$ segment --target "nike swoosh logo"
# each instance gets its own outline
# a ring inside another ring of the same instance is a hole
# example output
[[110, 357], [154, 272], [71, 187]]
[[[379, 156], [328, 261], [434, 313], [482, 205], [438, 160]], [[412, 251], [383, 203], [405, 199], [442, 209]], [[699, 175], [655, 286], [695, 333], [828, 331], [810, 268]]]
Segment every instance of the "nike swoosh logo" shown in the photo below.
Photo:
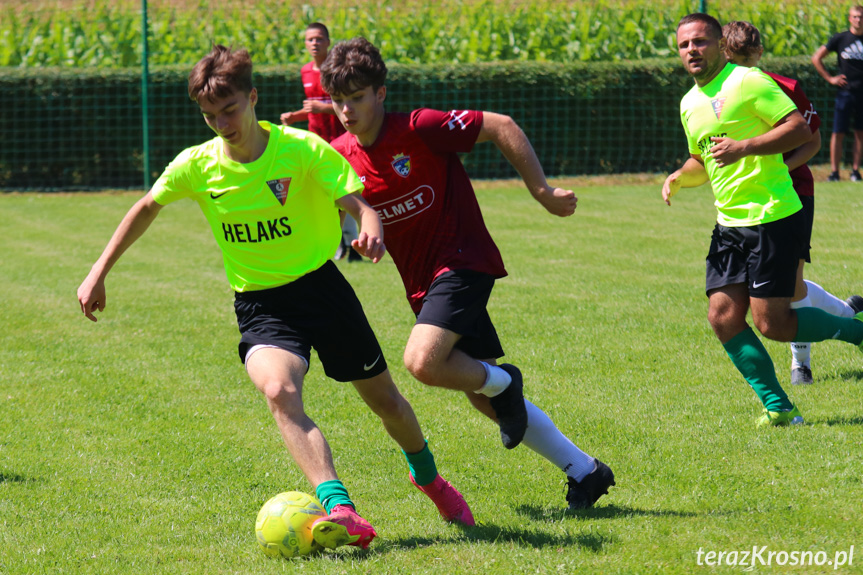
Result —
[[752, 286], [754, 288], [759, 288], [771, 282], [769, 280], [767, 281], [757, 283], [753, 283]]
[[381, 358], [381, 354], [379, 354], [377, 358], [372, 363], [367, 365], [365, 363], [363, 367], [364, 371], [370, 371], [378, 362]]
[[220, 193], [216, 194], [212, 192], [210, 194], [211, 199], [216, 199], [229, 192], [231, 190], [227, 190]]

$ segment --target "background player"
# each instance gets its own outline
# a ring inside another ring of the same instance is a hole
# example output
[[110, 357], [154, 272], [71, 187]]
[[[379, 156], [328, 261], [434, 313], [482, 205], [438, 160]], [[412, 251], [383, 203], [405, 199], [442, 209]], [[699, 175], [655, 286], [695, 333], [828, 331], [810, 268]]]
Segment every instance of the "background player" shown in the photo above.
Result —
[[[850, 177], [851, 181], [863, 181], [859, 169], [863, 147], [863, 6], [856, 5], [849, 10], [850, 29], [833, 35], [828, 42], [817, 49], [811, 60], [818, 73], [829, 83], [838, 88], [835, 103], [834, 120], [830, 146], [831, 170], [828, 181], [839, 181], [839, 175], [844, 137], [851, 124], [851, 116], [854, 115], [854, 144]], [[836, 52], [839, 74], [835, 76], [829, 73], [824, 65], [823, 60], [831, 52]]]
[[362, 222], [362, 231], [353, 247], [376, 262], [384, 255], [383, 232], [379, 218], [358, 193], [363, 186], [346, 161], [321, 139], [308, 132], [257, 121], [255, 111], [258, 95], [252, 84], [252, 63], [248, 52], [217, 46], [190, 73], [188, 92], [217, 138], [179, 153], [150, 191], [129, 210], [77, 293], [83, 314], [95, 322], [94, 311], [103, 311], [106, 304], [105, 278], [118, 259], [148, 228], [165, 205], [187, 197], [199, 203], [223, 255], [225, 270], [235, 294], [235, 309], [241, 336], [238, 352], [252, 381], [265, 397], [287, 448], [330, 515], [316, 521], [312, 530], [316, 541], [329, 549], [345, 543], [366, 547], [377, 534], [370, 524], [356, 513], [354, 504], [336, 473], [332, 453], [323, 433], [304, 411], [302, 389], [312, 347], [316, 349], [326, 374], [337, 381], [350, 382], [406, 454], [413, 480], [447, 519], [472, 526], [472, 514], [460, 494], [440, 476], [411, 407], [395, 387], [380, 348], [352, 289], [329, 258], [339, 238], [338, 208], [346, 210]]
[[666, 202], [682, 187], [693, 187], [711, 181], [718, 211], [706, 265], [706, 292], [709, 299], [709, 321], [730, 358], [764, 404], [764, 413], [757, 425], [783, 425], [804, 423], [799, 409], [791, 403], [777, 379], [772, 359], [745, 319], [750, 310], [757, 329], [768, 338], [780, 341], [821, 341], [835, 338], [858, 345], [863, 341], [863, 321], [837, 317], [816, 308], [791, 309], [799, 260], [804, 248], [804, 219], [800, 202], [781, 154], [799, 147], [810, 139], [811, 131], [794, 104], [770, 78], [757, 69], [727, 64], [720, 22], [707, 14], [698, 13], [682, 17], [677, 28], [678, 51], [685, 70], [695, 79], [695, 86], [681, 99], [681, 118], [691, 155], [682, 168], [667, 176], [661, 195]]
[[[791, 305], [792, 309], [814, 306], [834, 315], [850, 317], [863, 310], [863, 298], [854, 295], [845, 302], [825, 290], [821, 286], [803, 278], [804, 264], [811, 261], [810, 254], [811, 235], [814, 218], [814, 179], [807, 163], [819, 150], [821, 145], [820, 118], [797, 80], [764, 71], [768, 76], [772, 78], [792, 101], [808, 123], [811, 133], [809, 141], [782, 156], [788, 168], [794, 188], [802, 204], [805, 218], [805, 246], [799, 262], [795, 292]], [[731, 21], [723, 27], [726, 55], [730, 63], [747, 67], [757, 67], [763, 54], [763, 46], [759, 30], [749, 22]], [[791, 384], [811, 384], [813, 380], [811, 369], [811, 343], [793, 341], [790, 345], [792, 353]]]
[[[344, 128], [335, 114], [330, 97], [323, 89], [320, 82], [320, 67], [327, 57], [330, 44], [330, 38], [328, 28], [320, 22], [315, 22], [308, 25], [305, 32], [305, 47], [312, 59], [301, 68], [301, 79], [305, 95], [302, 108], [298, 110], [281, 114], [280, 119], [282, 124], [287, 126], [297, 122], [307, 121], [309, 130], [329, 142], [345, 132]], [[335, 259], [341, 259], [347, 254], [349, 263], [361, 260], [361, 255], [351, 247], [351, 241], [357, 237], [357, 223], [350, 214], [343, 214], [342, 232], [343, 236], [341, 244], [337, 247]]]
[[333, 146], [346, 157], [365, 183], [364, 196], [381, 215], [387, 234], [389, 251], [402, 278], [410, 304], [417, 317], [405, 349], [404, 360], [409, 371], [424, 384], [464, 392], [475, 408], [499, 424], [503, 444], [511, 449], [521, 442], [561, 468], [568, 478], [567, 502], [571, 508], [589, 507], [614, 484], [614, 475], [607, 465], [584, 453], [560, 432], [544, 412], [523, 398], [521, 373], [514, 365], [495, 363], [504, 353], [486, 308], [495, 280], [506, 275], [501, 256], [486, 228], [470, 181], [457, 154], [470, 151], [475, 143], [492, 141], [521, 175], [533, 196], [553, 215], [572, 216], [578, 201], [572, 192], [550, 186], [528, 139], [512, 118], [498, 114], [468, 110], [445, 112], [420, 108], [409, 114], [387, 113], [384, 108], [387, 68], [377, 48], [362, 37], [336, 44], [323, 66], [321, 78], [348, 133], [335, 140]]

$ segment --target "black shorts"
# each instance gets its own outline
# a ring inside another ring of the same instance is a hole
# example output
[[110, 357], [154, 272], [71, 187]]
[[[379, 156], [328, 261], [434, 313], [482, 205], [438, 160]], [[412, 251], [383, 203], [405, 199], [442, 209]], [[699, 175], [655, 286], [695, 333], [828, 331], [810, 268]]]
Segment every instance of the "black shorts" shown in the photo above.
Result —
[[808, 263], [811, 263], [811, 241], [814, 219], [814, 196], [798, 196], [803, 206], [803, 230], [804, 235], [803, 239], [804, 243], [800, 258], [804, 260]]
[[804, 249], [804, 214], [801, 210], [790, 216], [773, 222], [749, 227], [726, 227], [717, 223], [714, 229], [708, 255], [706, 259], [706, 291], [740, 283], [747, 284], [750, 296], [759, 298], [776, 297], [792, 297], [795, 290], [797, 267]]
[[859, 97], [849, 90], [839, 90], [836, 95], [835, 104], [833, 129], [833, 133], [847, 133], [851, 124], [851, 116], [854, 115], [854, 130], [863, 130], [863, 97]]
[[288, 284], [270, 289], [235, 294], [235, 310], [241, 337], [239, 348], [240, 360], [244, 361], [248, 349], [255, 345], [272, 345], [301, 356], [309, 363], [311, 347], [315, 349], [327, 376], [339, 382], [357, 381], [371, 378], [385, 371], [387, 365], [381, 349], [353, 289], [332, 261], [328, 261], [320, 268]]
[[432, 325], [451, 331], [461, 336], [455, 347], [475, 359], [496, 359], [505, 355], [493, 324], [487, 312], [487, 305], [495, 280], [494, 276], [485, 273], [468, 270], [456, 270], [443, 273], [433, 281], [424, 298], [422, 308], [418, 314], [416, 323]]

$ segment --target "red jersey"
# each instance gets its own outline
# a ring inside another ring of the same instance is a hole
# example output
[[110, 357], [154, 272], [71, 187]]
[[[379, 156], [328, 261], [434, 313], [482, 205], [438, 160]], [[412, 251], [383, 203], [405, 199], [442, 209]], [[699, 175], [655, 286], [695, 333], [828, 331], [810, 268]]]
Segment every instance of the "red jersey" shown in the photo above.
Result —
[[[768, 72], [764, 72], [776, 82], [783, 91], [794, 103], [809, 125], [812, 134], [820, 128], [821, 120], [814, 107], [803, 91], [798, 81]], [[808, 165], [805, 164], [789, 172], [795, 190], [799, 196], [814, 196], [814, 179]]]
[[353, 135], [345, 134], [332, 142], [333, 147], [346, 157], [365, 185], [363, 196], [380, 216], [385, 229], [384, 242], [401, 275], [412, 310], [418, 314], [429, 286], [437, 276], [447, 271], [468, 269], [503, 278], [506, 274], [501, 255], [486, 227], [470, 180], [457, 154], [468, 152], [473, 148], [482, 126], [483, 116], [481, 111], [442, 111], [419, 109], [409, 114], [386, 114], [376, 142], [368, 147], [361, 146]]
[[[308, 114], [308, 129], [330, 143], [334, 139], [346, 131], [337, 116], [333, 114]], [[309, 62], [301, 68], [301, 77], [306, 99], [317, 100], [331, 105], [332, 101], [329, 95], [323, 89], [320, 80], [320, 70], [314, 69], [314, 62]]]

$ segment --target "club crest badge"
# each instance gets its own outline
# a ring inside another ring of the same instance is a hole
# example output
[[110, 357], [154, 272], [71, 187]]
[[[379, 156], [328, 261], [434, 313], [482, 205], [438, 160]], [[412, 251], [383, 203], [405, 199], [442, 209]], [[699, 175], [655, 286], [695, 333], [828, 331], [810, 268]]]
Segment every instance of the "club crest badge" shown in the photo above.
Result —
[[720, 119], [721, 114], [723, 110], [724, 104], [727, 98], [724, 97], [720, 98], [716, 98], [710, 101], [713, 108], [714, 113], [717, 119]]
[[411, 163], [410, 156], [406, 156], [403, 154], [398, 154], [393, 157], [391, 164], [395, 172], [400, 176], [407, 179], [411, 169]]
[[266, 181], [268, 186], [281, 205], [284, 206], [287, 198], [289, 186], [292, 178], [289, 177]]

